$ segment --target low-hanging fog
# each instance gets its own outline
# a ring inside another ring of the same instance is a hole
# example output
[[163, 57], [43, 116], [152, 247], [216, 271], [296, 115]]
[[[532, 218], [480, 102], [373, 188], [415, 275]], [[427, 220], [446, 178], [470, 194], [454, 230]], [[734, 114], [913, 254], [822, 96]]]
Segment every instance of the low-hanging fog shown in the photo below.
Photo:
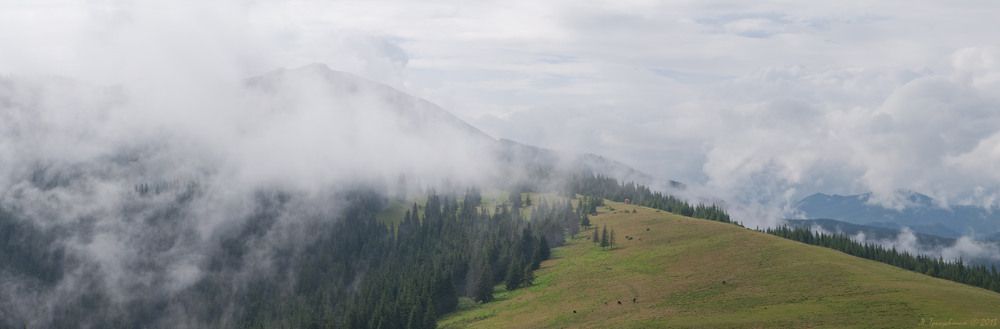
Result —
[[58, 76], [0, 78], [0, 146], [5, 161], [0, 164], [0, 229], [4, 236], [1, 252], [6, 265], [0, 272], [0, 309], [9, 325], [24, 323], [44, 327], [65, 327], [75, 312], [87, 312], [89, 322], [71, 324], [80, 327], [101, 326], [133, 317], [160, 327], [203, 327], [210, 324], [232, 327], [229, 313], [206, 315], [191, 309], [203, 287], [222, 275], [227, 295], [244, 292], [253, 281], [292, 271], [298, 256], [350, 207], [353, 194], [372, 190], [384, 199], [435, 190], [450, 194], [468, 187], [515, 189], [527, 184], [549, 190], [562, 188], [554, 172], [588, 168], [614, 175], [630, 173], [628, 168], [603, 159], [547, 151], [496, 140], [432, 104], [381, 84], [316, 63], [290, 69], [278, 69], [249, 79], [196, 81], [189, 87], [145, 81], [107, 86]]
[[[598, 169], [608, 174], [630, 174], [628, 168], [603, 159], [539, 150], [492, 138], [435, 105], [381, 84], [316, 63], [289, 69], [278, 69], [245, 79], [191, 76], [191, 80], [159, 81], [152, 77], [110, 85], [57, 76], [7, 76], [0, 78], [0, 188], [0, 229], [5, 235], [4, 256], [10, 267], [0, 272], [0, 309], [9, 324], [29, 323], [33, 326], [65, 326], [71, 312], [91, 312], [95, 323], [78, 323], [79, 327], [98, 326], [130, 313], [162, 308], [140, 319], [156, 319], [160, 327], [204, 327], [207, 321], [192, 313], [188, 293], [207, 276], [225, 276], [233, 294], [244, 290], [251, 280], [290, 271], [288, 251], [300, 251], [319, 237], [315, 229], [339, 218], [353, 192], [370, 190], [389, 198], [436, 189], [448, 194], [469, 187], [512, 189], [527, 183], [544, 188], [561, 188], [554, 175], [524, 171], [528, 168]], [[217, 265], [234, 243], [239, 245], [236, 265]], [[91, 304], [96, 309], [80, 310], [81, 304]], [[226, 326], [227, 314], [215, 315]]]
[[[433, 187], [446, 182], [460, 186], [491, 186], [497, 177], [496, 141], [428, 103], [401, 94], [385, 86], [316, 64], [290, 70], [278, 70], [255, 78], [177, 90], [151, 83], [105, 86], [59, 77], [0, 77], [0, 149], [5, 159], [0, 165], [0, 213], [10, 246], [42, 256], [40, 273], [53, 273], [52, 282], [4, 271], [0, 293], [6, 318], [48, 327], [45, 319], [91, 291], [98, 291], [116, 305], [154, 296], [170, 296], [200, 280], [207, 258], [227, 236], [262, 212], [276, 211], [273, 227], [256, 240], [248, 241], [250, 259], [235, 275], [232, 285], [246, 284], [238, 276], [281, 269], [272, 267], [276, 247], [300, 246], [315, 238], [307, 231], [311, 222], [338, 218], [344, 192], [361, 185], [386, 193]], [[274, 201], [284, 206], [272, 210]]]
[[[948, 204], [969, 204], [995, 209], [999, 181], [992, 166], [999, 127], [996, 120], [997, 46], [992, 4], [889, 1], [876, 4], [836, 3], [813, 4], [708, 2], [678, 3], [479, 2], [475, 3], [380, 1], [362, 4], [349, 2], [225, 0], [206, 4], [192, 1], [136, 2], [12, 1], [5, 5], [0, 23], [0, 72], [9, 75], [60, 75], [105, 84], [142, 84], [191, 93], [217, 91], [203, 86], [254, 76], [281, 67], [297, 67], [316, 62], [387, 84], [440, 105], [491, 136], [559, 150], [605, 155], [656, 177], [681, 181], [696, 190], [724, 199], [739, 216], [755, 224], [770, 225], [792, 215], [794, 202], [817, 192], [843, 194], [875, 193], [871, 201], [893, 208], [905, 206], [897, 190], [917, 191]], [[182, 104], [184, 99], [164, 99], [166, 103]]]
[[[60, 302], [101, 290], [118, 305], [187, 289], [205, 273], [205, 255], [257, 213], [275, 211], [275, 229], [251, 242], [250, 260], [234, 274], [233, 285], [243, 284], [240, 275], [274, 270], [272, 250], [310, 239], [310, 223], [336, 217], [347, 189], [361, 185], [388, 191], [494, 184], [516, 174], [496, 159], [497, 137], [568, 152], [601, 154], [659, 178], [686, 183], [688, 197], [723, 200], [728, 210], [749, 227], [775, 225], [796, 214], [793, 204], [811, 193], [872, 194], [872, 204], [897, 209], [907, 206], [898, 190], [916, 191], [933, 197], [944, 206], [966, 204], [997, 210], [1000, 182], [996, 166], [1000, 141], [999, 50], [993, 4], [914, 2], [792, 4], [715, 1], [688, 3], [477, 2], [473, 4], [444, 2], [198, 1], [11, 1], [0, 4], [0, 215], [9, 218], [7, 231], [24, 235], [17, 242], [50, 259], [66, 259], [62, 277], [52, 282], [23, 280], [0, 269], [0, 318], [43, 319], [65, 307]], [[992, 258], [991, 245], [960, 238], [952, 248], [920, 249], [905, 234], [884, 243], [949, 257], [974, 254]], [[395, 89], [432, 101], [454, 114], [398, 93]], [[184, 310], [170, 308], [171, 319], [184, 319]], [[199, 326], [181, 321], [170, 326]]]
[[[351, 191], [371, 189], [386, 196], [430, 189], [511, 187], [530, 178], [511, 163], [531, 162], [535, 151], [494, 139], [432, 104], [355, 75], [330, 69], [330, 64], [304, 63], [274, 54], [274, 47], [255, 55], [257, 31], [244, 31], [238, 22], [242, 3], [198, 4], [193, 2], [163, 5], [131, 3], [51, 7], [54, 17], [29, 17], [39, 9], [26, 2], [1, 13], [29, 33], [2, 37], [23, 47], [5, 48], [0, 63], [0, 218], [5, 265], [0, 274], [0, 326], [93, 327], [135, 318], [158, 327], [228, 327], [239, 301], [231, 298], [262, 277], [281, 277], [305, 247], [347, 208]], [[204, 314], [209, 307], [199, 307], [200, 282], [221, 285], [223, 314]], [[575, 165], [570, 156], [563, 162], [559, 153], [545, 153], [544, 165]], [[319, 56], [318, 62], [344, 66], [334, 58]], [[24, 28], [42, 22], [54, 24], [34, 30]], [[604, 166], [603, 160], [590, 159], [589, 165]], [[366, 46], [378, 42], [351, 39]], [[43, 40], [68, 42], [54, 45]]]
[[915, 256], [920, 255], [928, 256], [950, 261], [961, 261], [965, 264], [983, 265], [988, 267], [1000, 265], [1000, 242], [977, 240], [967, 236], [962, 236], [956, 239], [944, 238], [932, 235], [926, 235], [917, 233], [907, 227], [896, 230], [873, 228], [856, 227], [846, 230], [838, 225], [830, 226], [824, 226], [813, 223], [807, 226], [803, 226], [802, 222], [792, 222], [792, 226], [809, 227], [811, 231], [828, 235], [841, 235], [846, 236], [859, 243], [866, 244], [880, 245], [886, 248], [908, 253]]

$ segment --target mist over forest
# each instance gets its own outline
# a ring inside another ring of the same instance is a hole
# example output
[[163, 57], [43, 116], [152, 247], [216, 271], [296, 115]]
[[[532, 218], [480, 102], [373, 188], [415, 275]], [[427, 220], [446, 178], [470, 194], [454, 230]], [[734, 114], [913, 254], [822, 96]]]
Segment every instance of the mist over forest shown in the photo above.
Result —
[[549, 248], [559, 247], [601, 199], [633, 201], [660, 210], [766, 230], [788, 225], [946, 262], [1000, 263], [1000, 111], [1000, 55], [992, 4], [915, 2], [778, 4], [616, 2], [389, 2], [244, 1], [97, 2], [11, 0], [0, 8], [0, 328], [434, 327], [434, 318], [455, 309], [456, 298], [490, 299], [481, 288], [486, 282], [522, 289]]
[[[636, 170], [596, 156], [577, 156], [494, 139], [430, 103], [356, 76], [315, 64], [293, 69], [282, 69], [227, 85], [198, 98], [177, 99], [124, 85], [107, 87], [64, 78], [3, 78], [0, 90], [4, 161], [1, 168], [4, 189], [0, 199], [0, 228], [3, 233], [2, 312], [7, 325], [29, 324], [33, 327], [239, 327], [293, 323], [286, 317], [272, 315], [252, 305], [274, 299], [285, 312], [307, 312], [294, 320], [295, 326], [343, 324], [347, 316], [346, 301], [353, 299], [373, 262], [390, 262], [391, 256], [368, 254], [379, 239], [391, 235], [398, 220], [401, 240], [409, 226], [457, 216], [461, 197], [462, 220], [511, 221], [505, 230], [476, 226], [456, 230], [470, 234], [521, 233], [520, 205], [496, 204], [494, 210], [480, 203], [480, 190], [535, 191], [566, 191], [571, 176], [598, 172], [624, 177], [640, 177]], [[548, 235], [553, 247], [561, 243], [564, 229], [579, 229], [579, 220], [566, 200], [536, 200], [534, 235]], [[391, 217], [389, 226], [373, 219], [393, 202], [405, 202], [421, 196], [445, 200], [407, 210], [407, 219]], [[469, 270], [483, 271], [463, 253], [447, 270], [464, 294]], [[290, 296], [302, 296], [303, 285], [323, 286], [326, 300], [297, 305]], [[553, 211], [557, 224], [544, 224], [543, 215]], [[353, 239], [357, 246], [330, 239]], [[437, 216], [425, 207], [441, 207]]]

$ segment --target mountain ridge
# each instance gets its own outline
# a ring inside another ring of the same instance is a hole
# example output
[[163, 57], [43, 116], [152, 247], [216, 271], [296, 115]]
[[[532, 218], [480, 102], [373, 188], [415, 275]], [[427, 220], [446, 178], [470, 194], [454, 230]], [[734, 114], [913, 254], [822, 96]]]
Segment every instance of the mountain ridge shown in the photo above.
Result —
[[844, 221], [849, 223], [897, 229], [907, 227], [917, 232], [951, 238], [967, 235], [977, 238], [983, 238], [1000, 232], [1000, 214], [977, 206], [967, 205], [951, 205], [946, 208], [942, 207], [942, 203], [926, 195], [914, 192], [903, 191], [906, 203], [902, 209], [893, 209], [871, 203], [872, 193], [849, 195], [843, 195], [816, 193], [802, 199], [794, 205], [794, 209], [803, 214], [805, 219], [832, 219]]
[[[651, 176], [618, 161], [594, 154], [576, 154], [531, 145], [508, 139], [493, 137], [459, 118], [447, 110], [425, 99], [408, 94], [391, 86], [350, 73], [335, 70], [323, 63], [314, 63], [291, 69], [280, 68], [246, 80], [246, 85], [254, 89], [270, 93], [295, 88], [298, 84], [318, 81], [325, 85], [326, 90], [334, 95], [368, 93], [394, 106], [390, 110], [405, 117], [417, 132], [426, 132], [451, 128], [468, 133], [468, 137], [479, 141], [491, 152], [498, 162], [512, 168], [500, 168], [509, 175], [526, 168], [532, 171], [532, 176], [514, 185], [522, 185], [550, 181], [554, 178], [550, 176], [556, 171], [603, 174], [623, 180], [653, 180]], [[682, 183], [670, 180], [667, 185], [674, 188], [684, 188]]]
[[402, 105], [395, 109], [399, 114], [411, 115], [411, 119], [420, 119], [426, 117], [447, 122], [480, 137], [495, 141], [496, 139], [454, 115], [445, 109], [425, 99], [411, 95], [389, 85], [362, 77], [352, 73], [331, 69], [328, 65], [321, 63], [313, 63], [295, 68], [280, 68], [245, 80], [248, 86], [265, 90], [273, 90], [290, 81], [314, 78], [319, 78], [328, 85], [330, 91], [336, 94], [345, 92], [349, 93], [370, 92], [376, 93], [390, 103]]
[[916, 327], [940, 319], [968, 320], [993, 317], [999, 309], [1000, 295], [991, 291], [927, 276], [821, 247], [807, 245], [728, 224], [685, 217], [607, 200], [598, 215], [590, 216], [595, 228], [612, 227], [622, 239], [616, 247], [606, 250], [589, 241], [594, 231], [586, 230], [554, 251], [555, 257], [542, 263], [534, 287], [509, 292], [497, 286], [498, 301], [484, 304], [462, 303], [457, 312], [447, 315], [438, 322], [440, 328], [500, 328], [515, 327], [548, 328], [590, 327], [625, 328], [759, 328], [827, 327], [861, 328], [884, 327]]

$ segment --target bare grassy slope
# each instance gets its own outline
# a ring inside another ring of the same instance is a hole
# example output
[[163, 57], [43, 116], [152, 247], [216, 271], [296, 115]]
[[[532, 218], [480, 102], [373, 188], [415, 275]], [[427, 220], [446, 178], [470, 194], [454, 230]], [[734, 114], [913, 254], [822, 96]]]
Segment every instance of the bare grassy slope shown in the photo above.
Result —
[[605, 209], [591, 220], [601, 227], [606, 224], [615, 229], [618, 247], [610, 251], [603, 251], [589, 240], [592, 230], [583, 232], [565, 246], [555, 250], [554, 258], [543, 263], [534, 286], [512, 292], [497, 288], [498, 301], [483, 305], [463, 302], [460, 311], [446, 316], [438, 322], [441, 328], [478, 327], [498, 328], [589, 327], [627, 328], [695, 327], [744, 328], [810, 327], [912, 327], [934, 323], [979, 325], [1000, 318], [1000, 294], [910, 272], [879, 263], [850, 256], [833, 250], [802, 244], [727, 224], [688, 218], [637, 206], [635, 214], [624, 212], [634, 207], [608, 202], [615, 212]]

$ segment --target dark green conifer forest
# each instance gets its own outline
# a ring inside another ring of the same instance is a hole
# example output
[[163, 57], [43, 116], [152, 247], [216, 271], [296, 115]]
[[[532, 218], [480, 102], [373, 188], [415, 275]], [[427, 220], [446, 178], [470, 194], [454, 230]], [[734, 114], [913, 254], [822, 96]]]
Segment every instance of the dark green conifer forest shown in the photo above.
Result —
[[693, 206], [680, 198], [657, 191], [652, 191], [649, 187], [637, 184], [633, 182], [621, 183], [614, 178], [601, 175], [586, 174], [576, 176], [572, 179], [569, 188], [571, 194], [585, 195], [580, 201], [580, 207], [587, 210], [582, 213], [596, 214], [598, 207], [604, 206], [604, 198], [617, 202], [623, 202], [628, 198], [631, 204], [653, 208], [685, 216], [728, 223], [732, 222], [728, 214], [720, 207], [714, 204], [710, 205], [700, 204]]
[[[293, 204], [295, 195], [279, 192], [259, 192], [255, 198], [255, 209], [241, 225], [229, 229], [203, 259], [204, 272], [194, 284], [171, 295], [151, 294], [146, 298], [119, 302], [98, 286], [82, 286], [79, 296], [54, 310], [46, 328], [74, 328], [85, 322], [89, 327], [116, 328], [170, 327], [181, 324], [210, 328], [435, 328], [437, 317], [455, 310], [461, 297], [483, 304], [493, 301], [494, 289], [516, 290], [533, 284], [535, 271], [551, 254], [551, 250], [590, 225], [588, 217], [606, 205], [603, 200], [623, 201], [693, 217], [739, 225], [719, 205], [691, 205], [682, 200], [634, 183], [624, 183], [599, 175], [575, 175], [560, 199], [548, 200], [539, 193], [522, 199], [522, 193], [512, 193], [500, 204], [485, 205], [480, 190], [471, 187], [460, 193], [427, 193], [426, 202], [410, 204], [400, 220], [384, 222], [375, 217], [389, 206], [390, 198], [372, 188], [356, 188], [341, 195], [346, 207], [333, 217], [302, 222], [311, 236], [309, 241], [273, 245], [268, 248], [276, 272], [247, 272], [244, 267], [255, 260], [264, 236], [277, 230], [277, 218]], [[0, 209], [0, 259], [7, 274], [24, 280], [26, 289], [53, 287], [75, 263], [74, 257], [58, 247], [59, 231], [44, 233], [18, 220], [17, 209]], [[1000, 291], [998, 270], [900, 252], [875, 245], [860, 244], [845, 237], [813, 233], [808, 230], [782, 227], [765, 231], [778, 236], [838, 250], [937, 277]], [[167, 226], [191, 198], [185, 191], [176, 199], [175, 212], [158, 212], [146, 222]], [[615, 249], [614, 227], [594, 227], [591, 241], [604, 249]], [[3, 319], [0, 328], [22, 328], [25, 324]], [[143, 184], [137, 193], [153, 194]], [[150, 262], [150, 272], [163, 271]]]

